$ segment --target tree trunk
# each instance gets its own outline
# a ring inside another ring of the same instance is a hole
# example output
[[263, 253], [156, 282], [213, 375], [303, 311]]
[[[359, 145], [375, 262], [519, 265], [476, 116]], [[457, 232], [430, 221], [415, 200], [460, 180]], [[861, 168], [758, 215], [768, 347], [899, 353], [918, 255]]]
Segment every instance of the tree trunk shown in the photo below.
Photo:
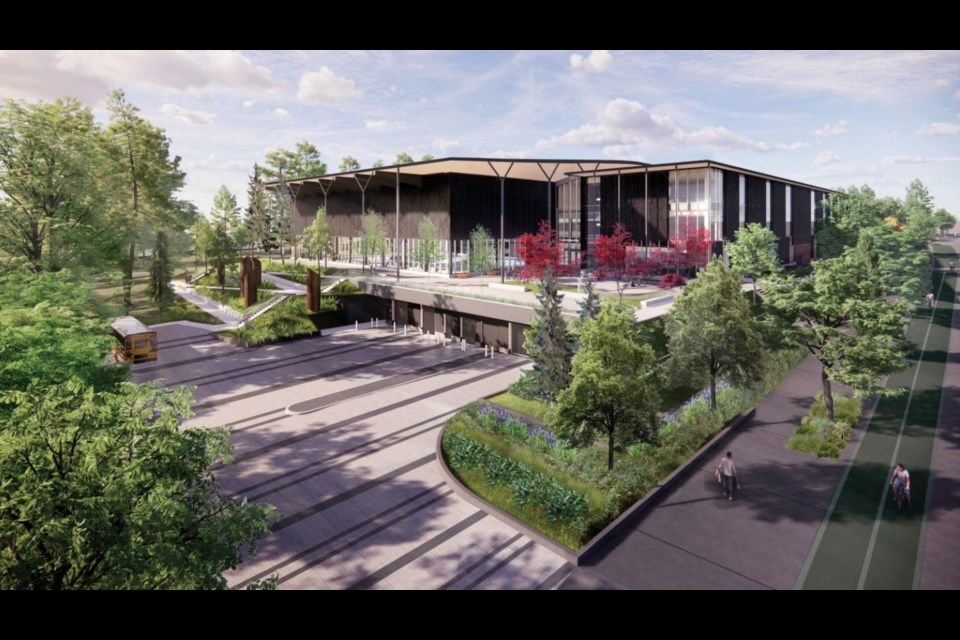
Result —
[[131, 242], [128, 248], [128, 254], [127, 259], [124, 264], [123, 285], [123, 302], [127, 313], [129, 313], [132, 306], [132, 298], [133, 270], [135, 258], [135, 243]]
[[712, 373], [710, 381], [711, 403], [711, 408], [716, 411], [717, 408], [716, 382], [716, 375]]
[[755, 276], [753, 279], [753, 303], [756, 304], [757, 298], [757, 284]]
[[827, 373], [828, 367], [824, 364], [822, 367], [822, 378], [824, 402], [827, 418], [832, 422], [834, 419], [834, 406], [831, 387], [831, 382]]
[[608, 471], [612, 470], [614, 463], [614, 437], [615, 431], [612, 427], [608, 431]]

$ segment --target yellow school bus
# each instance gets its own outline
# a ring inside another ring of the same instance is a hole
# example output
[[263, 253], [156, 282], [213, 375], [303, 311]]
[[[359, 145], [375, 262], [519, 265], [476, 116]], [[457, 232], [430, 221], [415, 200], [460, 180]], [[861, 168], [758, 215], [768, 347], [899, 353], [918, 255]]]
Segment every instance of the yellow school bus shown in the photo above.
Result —
[[111, 324], [115, 338], [121, 343], [114, 346], [113, 353], [118, 362], [131, 361], [135, 363], [157, 359], [157, 340], [156, 333], [134, 317], [127, 316], [118, 318]]

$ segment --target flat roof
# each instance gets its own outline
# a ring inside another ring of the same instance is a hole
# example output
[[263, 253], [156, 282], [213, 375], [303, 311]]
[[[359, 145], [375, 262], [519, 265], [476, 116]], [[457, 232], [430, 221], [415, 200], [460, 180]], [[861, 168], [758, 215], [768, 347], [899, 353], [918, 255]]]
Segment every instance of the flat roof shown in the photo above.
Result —
[[[421, 186], [423, 177], [451, 173], [492, 177], [503, 177], [546, 182], [573, 176], [593, 176], [627, 174], [678, 169], [716, 168], [779, 181], [788, 184], [828, 192], [833, 190], [710, 160], [700, 160], [655, 164], [626, 160], [566, 159], [525, 159], [450, 157], [437, 159], [300, 178], [287, 181], [296, 193], [305, 187], [310, 191], [325, 193], [364, 190], [371, 186], [393, 186], [398, 178], [402, 184]], [[268, 188], [275, 186], [278, 181], [266, 183]]]

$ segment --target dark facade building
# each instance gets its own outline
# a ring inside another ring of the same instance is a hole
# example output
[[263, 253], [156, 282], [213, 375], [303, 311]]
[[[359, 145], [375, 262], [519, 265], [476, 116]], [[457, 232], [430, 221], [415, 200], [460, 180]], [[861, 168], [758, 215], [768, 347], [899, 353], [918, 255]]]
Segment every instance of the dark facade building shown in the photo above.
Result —
[[[572, 261], [590, 255], [596, 236], [610, 233], [617, 222], [623, 224], [639, 246], [664, 247], [694, 230], [704, 230], [714, 242], [732, 241], [735, 230], [752, 221], [766, 225], [779, 237], [781, 260], [807, 262], [812, 257], [814, 224], [823, 216], [827, 189], [707, 160], [657, 165], [628, 161], [521, 160], [452, 158], [342, 173], [290, 181], [296, 212], [294, 227], [299, 234], [312, 222], [318, 207], [325, 206], [335, 239], [335, 251], [340, 260], [359, 262], [362, 212], [371, 210], [384, 215], [391, 237], [383, 259], [385, 264], [452, 272], [463, 270], [470, 251], [469, 238], [471, 230], [482, 224], [503, 247], [504, 260], [515, 255], [516, 239], [525, 232], [535, 232], [540, 220], [550, 220]], [[443, 259], [432, 265], [417, 265], [414, 258], [421, 220], [432, 218], [440, 234]]]

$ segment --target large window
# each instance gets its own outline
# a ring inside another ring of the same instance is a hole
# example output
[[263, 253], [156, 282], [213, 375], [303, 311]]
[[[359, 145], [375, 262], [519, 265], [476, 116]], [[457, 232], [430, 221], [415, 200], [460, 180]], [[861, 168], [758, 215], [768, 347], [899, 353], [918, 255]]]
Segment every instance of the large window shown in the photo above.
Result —
[[579, 262], [581, 243], [581, 209], [580, 178], [573, 178], [557, 184], [557, 234], [564, 251], [565, 263]]
[[715, 169], [689, 169], [670, 172], [669, 183], [670, 218], [670, 240], [684, 239], [690, 232], [701, 229], [708, 229], [712, 240], [719, 240], [722, 236], [722, 216], [723, 206], [722, 171]]

